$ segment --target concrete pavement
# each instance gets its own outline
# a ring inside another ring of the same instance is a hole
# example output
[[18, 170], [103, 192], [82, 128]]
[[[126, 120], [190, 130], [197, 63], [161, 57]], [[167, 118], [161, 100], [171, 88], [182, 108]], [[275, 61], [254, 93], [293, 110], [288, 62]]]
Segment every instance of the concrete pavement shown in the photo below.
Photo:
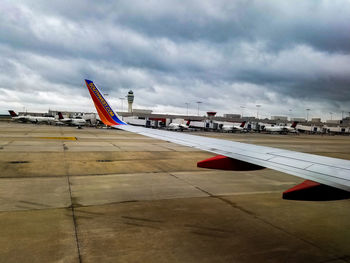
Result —
[[[79, 130], [74, 128], [0, 122], [0, 248], [1, 262], [225, 262], [350, 262], [350, 200], [323, 202], [308, 202], [282, 200], [280, 193], [303, 180], [292, 176], [267, 169], [256, 171], [222, 171], [196, 168], [196, 162], [212, 156], [212, 154], [118, 130], [86, 128]], [[350, 160], [350, 136], [289, 136], [258, 134], [228, 134], [198, 133], [203, 135], [342, 158]]]

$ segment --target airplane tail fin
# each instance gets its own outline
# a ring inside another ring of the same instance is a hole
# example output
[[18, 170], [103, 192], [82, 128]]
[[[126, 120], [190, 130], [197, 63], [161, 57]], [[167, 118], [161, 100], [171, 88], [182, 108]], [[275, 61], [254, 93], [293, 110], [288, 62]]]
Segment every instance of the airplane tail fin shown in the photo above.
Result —
[[59, 120], [65, 119], [64, 118], [61, 112], [58, 112]]
[[296, 128], [296, 127], [298, 123], [297, 121], [294, 121], [291, 126], [292, 128]]
[[11, 117], [17, 117], [18, 115], [12, 110], [8, 110], [9, 114], [10, 112]]
[[244, 127], [246, 123], [246, 121], [243, 121], [240, 126], [241, 128], [245, 128]]
[[122, 125], [126, 125], [113, 110], [105, 99], [102, 94], [92, 81], [90, 80], [85, 79], [85, 82], [95, 106], [101, 120], [105, 125], [109, 126]]

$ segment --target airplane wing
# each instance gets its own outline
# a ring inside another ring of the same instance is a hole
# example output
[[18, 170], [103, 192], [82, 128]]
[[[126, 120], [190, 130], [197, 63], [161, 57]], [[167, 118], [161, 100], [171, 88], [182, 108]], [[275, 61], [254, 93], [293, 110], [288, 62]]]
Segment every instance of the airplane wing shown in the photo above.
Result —
[[117, 114], [112, 109], [92, 81], [85, 80], [87, 86], [101, 120], [107, 125], [123, 130], [158, 139], [218, 154], [236, 160], [262, 167], [269, 168], [329, 186], [350, 192], [350, 160], [345, 160], [298, 152], [237, 142], [219, 139], [205, 137], [162, 130], [131, 126], [126, 124], [118, 118]]

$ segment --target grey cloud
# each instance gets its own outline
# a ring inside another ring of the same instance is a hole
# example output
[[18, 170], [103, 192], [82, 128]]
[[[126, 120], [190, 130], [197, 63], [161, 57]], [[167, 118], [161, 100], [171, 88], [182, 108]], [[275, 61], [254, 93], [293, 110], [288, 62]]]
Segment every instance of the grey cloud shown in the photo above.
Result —
[[[37, 1], [3, 1], [0, 5], [3, 14], [0, 18], [0, 47], [1, 89], [10, 91], [12, 105], [36, 105], [40, 94], [47, 105], [52, 98], [52, 105], [62, 105], [62, 98], [67, 101], [75, 94], [87, 100], [81, 100], [74, 105], [67, 102], [71, 107], [87, 107], [80, 102], [89, 100], [82, 81], [85, 77], [92, 79], [117, 103], [119, 97], [130, 89], [135, 91], [138, 106], [181, 112], [185, 102], [190, 102], [194, 110], [197, 100], [205, 101], [206, 108], [226, 112], [240, 112], [240, 105], [246, 105], [254, 115], [255, 104], [264, 104], [265, 111], [274, 115], [292, 107], [302, 115], [304, 104], [320, 108], [318, 114], [325, 114], [321, 109], [336, 111], [346, 108], [350, 101], [349, 87], [350, 81], [349, 29], [350, 5], [345, 1], [278, 1], [187, 1], [183, 3], [176, 1], [136, 1], [132, 4], [128, 1]], [[41, 95], [44, 90], [51, 96]], [[37, 96], [30, 96], [29, 90]], [[282, 103], [286, 107], [278, 109]], [[29, 96], [20, 96], [21, 92]]]

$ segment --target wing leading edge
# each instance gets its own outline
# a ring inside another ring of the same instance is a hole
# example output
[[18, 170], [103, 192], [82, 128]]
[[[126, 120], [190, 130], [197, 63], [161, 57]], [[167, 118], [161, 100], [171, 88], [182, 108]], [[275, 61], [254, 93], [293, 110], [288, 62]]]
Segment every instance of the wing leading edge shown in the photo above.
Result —
[[[105, 124], [116, 128], [146, 136], [206, 151], [225, 156], [230, 158], [279, 171], [309, 180], [350, 192], [350, 161], [346, 160], [315, 155], [274, 148], [218, 139], [160, 130], [146, 128], [127, 125], [119, 119], [92, 81], [86, 80], [86, 84], [89, 90], [100, 118]], [[92, 92], [93, 87], [99, 92]], [[100, 100], [99, 96], [103, 97]]]

